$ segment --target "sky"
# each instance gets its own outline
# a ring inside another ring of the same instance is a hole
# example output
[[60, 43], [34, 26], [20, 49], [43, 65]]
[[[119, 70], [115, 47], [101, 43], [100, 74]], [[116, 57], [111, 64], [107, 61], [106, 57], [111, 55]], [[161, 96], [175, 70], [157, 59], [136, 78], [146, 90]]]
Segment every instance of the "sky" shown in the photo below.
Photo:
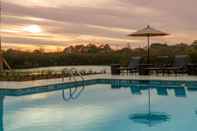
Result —
[[173, 44], [182, 42], [187, 43], [192, 43], [197, 37], [197, 7], [196, 9], [197, 0], [1, 0], [1, 25], [2, 47], [5, 49], [11, 48], [23, 50], [43, 49], [47, 51], [58, 51], [71, 45], [86, 44], [92, 43], [95, 44], [109, 44], [114, 48], [121, 48], [130, 45], [131, 48], [135, 48], [144, 47], [146, 44], [145, 38], [138, 38], [128, 37], [129, 34], [148, 25], [165, 32], [169, 33], [171, 35], [164, 37], [157, 37], [152, 39], [152, 42], [160, 42], [169, 44]]

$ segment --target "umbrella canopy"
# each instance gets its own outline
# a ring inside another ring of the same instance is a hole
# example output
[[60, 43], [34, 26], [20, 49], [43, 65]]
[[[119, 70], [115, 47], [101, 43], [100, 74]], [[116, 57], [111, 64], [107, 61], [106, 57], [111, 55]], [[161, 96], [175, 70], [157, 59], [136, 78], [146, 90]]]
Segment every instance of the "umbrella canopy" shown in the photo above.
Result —
[[129, 119], [134, 121], [135, 122], [145, 124], [149, 126], [153, 126], [159, 124], [163, 122], [165, 122], [169, 121], [170, 117], [171, 116], [167, 114], [162, 112], [153, 112], [149, 113], [139, 113], [133, 114], [129, 116]]
[[147, 37], [160, 36], [164, 36], [169, 34], [166, 33], [153, 28], [148, 25], [148, 26], [135, 32], [131, 34], [129, 34], [129, 36], [140, 37]]
[[165, 36], [169, 34], [166, 33], [153, 28], [148, 25], [148, 26], [133, 33], [128, 35], [128, 36], [139, 37], [147, 37], [148, 39], [147, 38], [148, 42], [148, 47], [147, 60], [148, 65], [149, 63], [149, 53], [150, 55], [149, 51], [150, 39], [150, 37], [159, 36]]
[[170, 115], [166, 114], [168, 113], [158, 112], [151, 112], [151, 102], [150, 95], [151, 97], [150, 91], [151, 87], [148, 87], [148, 112], [146, 113], [139, 113], [131, 114], [129, 117], [129, 119], [134, 121], [135, 122], [150, 125], [148, 126], [153, 126], [160, 123], [168, 121], [170, 119]]

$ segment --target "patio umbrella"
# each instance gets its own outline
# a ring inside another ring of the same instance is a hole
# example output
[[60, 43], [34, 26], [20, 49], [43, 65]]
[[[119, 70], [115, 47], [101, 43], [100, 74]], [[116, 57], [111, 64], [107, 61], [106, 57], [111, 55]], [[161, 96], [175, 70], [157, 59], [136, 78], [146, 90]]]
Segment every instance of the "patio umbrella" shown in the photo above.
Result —
[[151, 127], [161, 123], [164, 122], [165, 122], [169, 121], [170, 117], [171, 116], [166, 113], [162, 112], [151, 112], [149, 113], [138, 113], [130, 115], [129, 118], [130, 119], [137, 123], [145, 124]]
[[161, 31], [157, 30], [153, 28], [148, 25], [148, 26], [131, 34], [129, 34], [129, 36], [138, 37], [147, 37], [148, 45], [147, 58], [147, 62], [149, 65], [149, 55], [150, 55], [149, 51], [150, 41], [150, 37], [159, 36], [164, 36], [168, 35], [168, 34]]
[[168, 121], [170, 119], [170, 115], [166, 114], [168, 113], [160, 112], [151, 112], [151, 98], [150, 100], [151, 95], [150, 92], [151, 86], [150, 86], [146, 89], [148, 89], [148, 112], [144, 113], [135, 113], [130, 115], [129, 118], [129, 119], [134, 121], [135, 122], [145, 124], [149, 126], [153, 126], [160, 123]]

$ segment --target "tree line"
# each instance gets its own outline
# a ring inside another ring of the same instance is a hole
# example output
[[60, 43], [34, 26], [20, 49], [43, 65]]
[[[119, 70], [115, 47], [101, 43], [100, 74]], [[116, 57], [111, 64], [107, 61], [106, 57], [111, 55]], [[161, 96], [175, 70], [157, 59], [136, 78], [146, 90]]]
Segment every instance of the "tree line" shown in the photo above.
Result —
[[[137, 48], [133, 49], [127, 48], [118, 49], [118, 50], [113, 49], [107, 44], [97, 46], [93, 44], [88, 44], [90, 45], [82, 45], [72, 46], [66, 47], [63, 51], [59, 52], [45, 52], [42, 50], [35, 50], [32, 52], [9, 49], [3, 52], [3, 54], [6, 59], [12, 68], [30, 68], [39, 67], [54, 66], [77, 65], [105, 65], [116, 64], [127, 65], [130, 57], [135, 56], [141, 56], [145, 58], [146, 58], [147, 52], [146, 48]], [[153, 43], [150, 48], [150, 57], [152, 62], [156, 62], [157, 60], [157, 56], [169, 56], [172, 61], [175, 55], [188, 55], [193, 63], [197, 63], [197, 40], [195, 40], [192, 44], [188, 44], [182, 43], [173, 45], [169, 45], [160, 43]]]

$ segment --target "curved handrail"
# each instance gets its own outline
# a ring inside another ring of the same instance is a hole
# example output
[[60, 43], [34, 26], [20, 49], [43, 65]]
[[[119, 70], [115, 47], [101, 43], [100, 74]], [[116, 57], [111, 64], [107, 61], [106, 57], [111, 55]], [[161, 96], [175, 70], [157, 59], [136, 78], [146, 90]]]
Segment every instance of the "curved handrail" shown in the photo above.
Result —
[[[81, 73], [75, 68], [72, 68], [70, 69], [72, 73], [73, 73], [74, 70], [80, 77], [83, 81], [85, 80]], [[75, 74], [73, 74], [73, 75], [74, 75]]]
[[77, 99], [85, 89], [85, 86], [82, 86], [82, 89], [81, 87], [79, 91], [76, 95], [76, 92], [72, 94], [71, 95], [72, 100], [73, 99]]
[[[63, 100], [68, 101], [72, 99], [77, 99], [85, 88], [85, 84], [84, 82], [85, 80], [81, 73], [75, 68], [67, 69], [66, 67], [64, 70], [63, 68], [63, 73], [67, 73], [69, 74], [69, 78], [71, 81], [72, 77], [76, 83], [77, 81], [77, 80], [75, 76], [74, 72], [77, 73], [78, 76], [82, 79], [83, 83], [82, 88], [81, 87], [79, 91], [77, 94], [78, 88], [79, 87], [75, 87], [73, 91], [72, 92], [72, 88], [69, 88], [69, 96], [67, 97], [65, 96], [65, 92], [63, 89], [62, 94]], [[64, 82], [64, 77], [62, 79]]]
[[71, 89], [69, 89], [69, 93], [70, 92], [68, 97], [66, 97], [65, 92], [65, 90], [62, 90], [62, 96], [63, 100], [67, 101], [71, 100]]

